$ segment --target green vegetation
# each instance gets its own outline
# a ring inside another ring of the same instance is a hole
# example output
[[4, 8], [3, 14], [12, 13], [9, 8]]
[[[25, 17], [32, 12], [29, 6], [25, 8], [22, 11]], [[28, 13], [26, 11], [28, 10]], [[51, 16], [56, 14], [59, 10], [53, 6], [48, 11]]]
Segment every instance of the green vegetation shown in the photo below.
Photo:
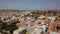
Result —
[[4, 34], [8, 34], [10, 33], [4, 32]]
[[[9, 22], [3, 22], [0, 17], [0, 25], [2, 30], [3, 28], [2, 33], [4, 29], [5, 30], [11, 32], [9, 33], [14, 33], [12, 32], [16, 29], [18, 29], [17, 25], [16, 24], [20, 22], [18, 21], [14, 22], [10, 23], [11, 22], [7, 23]], [[7, 34], [6, 31], [5, 34]]]
[[30, 34], [30, 32], [26, 32], [26, 34]]

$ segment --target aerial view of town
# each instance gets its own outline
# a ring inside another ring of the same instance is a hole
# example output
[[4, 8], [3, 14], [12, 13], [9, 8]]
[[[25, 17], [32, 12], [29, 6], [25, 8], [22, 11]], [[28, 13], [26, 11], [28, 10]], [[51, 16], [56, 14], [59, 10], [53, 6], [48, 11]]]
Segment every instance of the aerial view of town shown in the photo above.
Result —
[[60, 34], [60, 0], [0, 0], [0, 34]]
[[60, 10], [46, 10], [48, 11], [44, 10], [46, 11], [35, 10], [31, 11], [33, 10], [0, 10], [1, 11], [0, 14], [0, 33], [5, 34], [50, 34], [48, 33], [55, 34], [60, 34]]

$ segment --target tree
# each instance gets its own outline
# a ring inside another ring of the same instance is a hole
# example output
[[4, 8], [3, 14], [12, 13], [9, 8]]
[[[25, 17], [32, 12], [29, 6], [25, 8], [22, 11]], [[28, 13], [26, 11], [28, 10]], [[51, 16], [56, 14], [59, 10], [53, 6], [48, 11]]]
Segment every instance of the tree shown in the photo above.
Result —
[[0, 18], [0, 23], [2, 23], [1, 16]]
[[[14, 22], [7, 24], [9, 22], [2, 22], [0, 23], [3, 30], [10, 31], [8, 32], [13, 33], [14, 30], [19, 28], [17, 26], [16, 24], [20, 22], [19, 21], [15, 21], [17, 22]], [[5, 34], [7, 34], [6, 31]], [[1, 21], [1, 20], [0, 19], [0, 21]], [[1, 25], [1, 23], [2, 23], [2, 24]]]

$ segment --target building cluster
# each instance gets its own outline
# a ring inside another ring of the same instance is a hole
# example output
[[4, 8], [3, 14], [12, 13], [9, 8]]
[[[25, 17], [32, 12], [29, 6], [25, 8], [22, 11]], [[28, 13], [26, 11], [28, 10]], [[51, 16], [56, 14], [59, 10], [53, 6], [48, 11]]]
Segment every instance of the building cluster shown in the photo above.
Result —
[[2, 21], [5, 22], [9, 23], [13, 22], [18, 21], [20, 22], [15, 25], [19, 28], [15, 30], [14, 29], [13, 34], [60, 34], [60, 21], [59, 12], [57, 12], [59, 13], [55, 12], [51, 11], [53, 12], [49, 11], [40, 11], [42, 12], [38, 11], [31, 11], [19, 12], [15, 11], [17, 12], [1, 12], [0, 15]]

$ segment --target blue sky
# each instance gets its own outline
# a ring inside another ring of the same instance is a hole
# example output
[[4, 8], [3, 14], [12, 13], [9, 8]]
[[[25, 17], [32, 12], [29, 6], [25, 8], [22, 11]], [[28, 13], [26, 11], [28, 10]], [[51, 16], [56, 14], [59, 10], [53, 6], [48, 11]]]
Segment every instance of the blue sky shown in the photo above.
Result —
[[60, 10], [60, 0], [0, 0], [0, 10], [3, 9], [9, 9], [22, 10], [46, 10], [51, 9], [52, 11], [52, 9], [56, 10]]

